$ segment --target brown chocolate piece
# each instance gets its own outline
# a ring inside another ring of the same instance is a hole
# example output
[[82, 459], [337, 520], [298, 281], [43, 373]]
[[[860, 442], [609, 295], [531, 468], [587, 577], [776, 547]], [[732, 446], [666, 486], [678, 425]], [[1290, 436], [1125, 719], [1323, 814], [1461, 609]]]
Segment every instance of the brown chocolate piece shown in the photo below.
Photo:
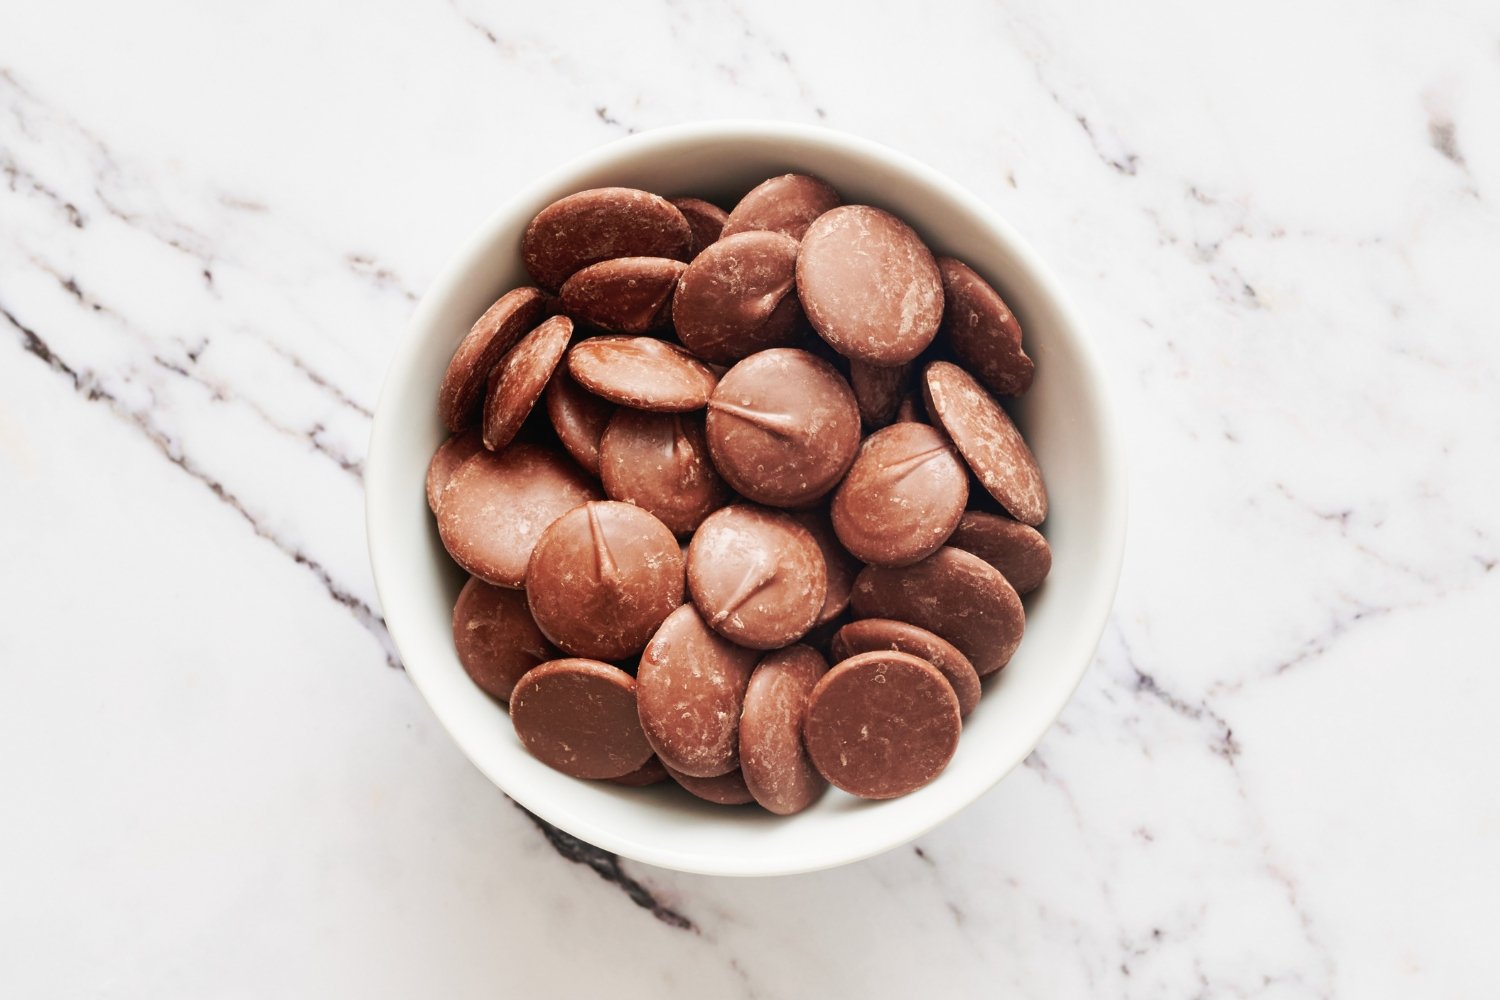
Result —
[[635, 678], [610, 664], [588, 659], [558, 659], [539, 665], [520, 678], [510, 698], [510, 715], [518, 737], [532, 755], [554, 769], [575, 777], [595, 779], [614, 778], [632, 773], [647, 762], [652, 754], [636, 715]]
[[549, 418], [560, 441], [572, 457], [591, 474], [598, 476], [600, 471], [600, 440], [615, 409], [612, 404], [588, 391], [574, 380], [565, 365], [559, 365], [545, 391], [545, 401]]
[[968, 474], [951, 443], [937, 430], [925, 424], [900, 422], [866, 437], [852, 466], [832, 499], [831, 519], [840, 542], [852, 555], [868, 563], [887, 566], [910, 565], [939, 549], [957, 525], [968, 500]]
[[616, 412], [601, 440], [601, 476], [607, 497], [634, 504], [656, 516], [677, 535], [691, 534], [710, 513], [727, 503], [730, 490], [711, 463], [702, 414], [658, 413], [622, 408]]
[[862, 567], [861, 563], [846, 551], [838, 540], [826, 511], [819, 509], [788, 512], [790, 516], [812, 535], [824, 559], [827, 581], [824, 603], [815, 621], [815, 627], [823, 625], [842, 614], [848, 607], [854, 579]]
[[787, 645], [804, 635], [813, 625], [822, 610], [826, 589], [826, 570], [821, 552], [811, 534], [783, 512], [747, 505], [722, 508], [703, 521], [689, 545], [687, 564], [688, 587], [695, 603], [711, 628], [738, 644], [757, 649], [772, 649]]
[[639, 768], [627, 774], [608, 779], [611, 783], [627, 787], [644, 787], [665, 782], [671, 780], [666, 768], [657, 757], [653, 754], [647, 762]]
[[648, 337], [602, 336], [579, 342], [568, 354], [568, 365], [571, 375], [586, 389], [618, 405], [658, 412], [685, 412], [704, 408], [718, 383], [716, 377], [704, 364], [676, 345]]
[[930, 251], [913, 230], [890, 213], [868, 206], [844, 206], [821, 215], [804, 236], [797, 264], [797, 289], [804, 312], [819, 335], [845, 357], [875, 365], [894, 366], [914, 360], [935, 338], [943, 312], [943, 292], [940, 274]]
[[692, 240], [688, 260], [694, 259], [707, 247], [717, 241], [728, 218], [728, 213], [716, 205], [698, 198], [684, 197], [669, 200], [681, 212], [688, 223], [692, 232]]
[[520, 587], [524, 583], [527, 564], [538, 538], [553, 521], [580, 504], [602, 496], [579, 468], [560, 454], [531, 444], [517, 443], [499, 452], [482, 451], [464, 462], [452, 476], [442, 496], [437, 519], [441, 541], [455, 561], [469, 573], [497, 586]]
[[754, 231], [730, 236], [710, 246], [690, 264], [679, 281], [672, 306], [672, 320], [680, 341], [697, 356], [711, 362], [732, 363], [765, 348], [790, 346], [799, 339], [804, 329], [802, 311], [795, 294], [795, 271], [798, 248], [796, 240], [777, 233]]
[[732, 487], [753, 501], [780, 507], [804, 507], [830, 491], [844, 475], [858, 450], [860, 431], [857, 405], [848, 384], [830, 364], [805, 351], [781, 347], [757, 353], [735, 365], [721, 380], [708, 404], [707, 433], [715, 465]]
[[506, 293], [485, 311], [456, 348], [445, 374], [438, 393], [439, 417], [450, 431], [460, 431], [474, 423], [476, 406], [491, 371], [503, 355], [522, 334], [536, 326], [543, 313], [543, 294], [538, 288], [522, 287]]
[[557, 658], [560, 654], [544, 637], [532, 618], [524, 594], [517, 590], [497, 587], [472, 576], [461, 590], [453, 612], [452, 631], [458, 657], [465, 670], [479, 687], [494, 698], [507, 701], [520, 677], [541, 662]]
[[1019, 395], [1027, 391], [1032, 381], [1034, 365], [1022, 348], [1022, 332], [1018, 321], [996, 291], [967, 265], [953, 258], [943, 257], [937, 260], [944, 288], [945, 308], [940, 333], [948, 342], [959, 361], [991, 391], [1002, 394]]
[[951, 686], [934, 666], [910, 654], [875, 650], [846, 659], [825, 674], [812, 692], [804, 729], [807, 751], [815, 766], [833, 785], [862, 798], [887, 799], [907, 794], [931, 782], [943, 771], [955, 752], [961, 729], [960, 706]]
[[1050, 572], [1052, 557], [1047, 540], [1034, 528], [1009, 518], [980, 511], [966, 511], [948, 541], [949, 545], [973, 553], [999, 570], [1022, 596], [1038, 588]]
[[619, 333], [640, 334], [667, 326], [670, 321], [673, 295], [686, 265], [679, 260], [655, 257], [622, 257], [601, 262], [582, 269], [567, 279], [561, 290], [562, 300], [569, 314], [603, 329]]
[[917, 625], [944, 638], [966, 655], [982, 678], [1000, 670], [1010, 659], [1022, 638], [1025, 623], [1024, 610], [1018, 595], [1001, 573], [974, 554], [946, 546], [919, 563], [900, 568], [868, 567], [857, 576], [851, 602], [857, 618], [889, 618]]
[[505, 447], [515, 436], [539, 399], [566, 351], [573, 332], [573, 321], [565, 316], [554, 316], [544, 321], [515, 345], [494, 369], [489, 379], [483, 417], [484, 446], [492, 451]]
[[901, 400], [894, 418], [895, 423], [927, 423], [927, 417], [920, 395], [916, 390], [906, 394]]
[[803, 745], [802, 732], [810, 694], [829, 666], [818, 652], [804, 645], [795, 645], [769, 654], [756, 666], [745, 695], [740, 722], [740, 756], [743, 779], [756, 801], [772, 813], [788, 816], [807, 808], [821, 796], [828, 784], [811, 764]]
[[729, 806], [746, 805], [754, 801], [741, 772], [737, 769], [726, 774], [707, 778], [689, 776], [666, 765], [665, 770], [673, 780], [692, 795], [715, 804]]
[[664, 621], [643, 652], [637, 669], [639, 714], [649, 742], [663, 762], [684, 773], [700, 777], [718, 776], [738, 767], [738, 724], [745, 691], [758, 654], [735, 644], [712, 631], [692, 604], [683, 604]]
[[615, 187], [586, 190], [564, 197], [546, 207], [530, 222], [523, 236], [521, 251], [524, 264], [538, 285], [556, 292], [571, 275], [592, 264], [621, 257], [663, 257], [686, 261], [693, 239], [692, 230], [680, 211], [662, 197], [637, 189]]
[[820, 179], [809, 175], [787, 174], [766, 180], [747, 193], [729, 215], [722, 231], [721, 238], [747, 231], [760, 230], [776, 232], [800, 241], [814, 220], [841, 204], [841, 198], [832, 187]]
[[572, 509], [552, 523], [537, 542], [527, 569], [526, 586], [530, 608], [541, 631], [559, 648], [576, 655], [617, 661], [638, 654], [663, 620], [682, 603], [684, 591], [684, 563], [675, 537], [659, 520], [634, 505], [609, 501], [596, 501]]
[[929, 363], [922, 379], [927, 412], [940, 423], [985, 489], [1016, 519], [1032, 526], [1040, 524], [1047, 515], [1047, 494], [1038, 464], [1015, 424], [989, 393], [966, 370], [945, 361]]
[[890, 367], [875, 366], [859, 361], [851, 361], [849, 380], [857, 401], [862, 419], [868, 427], [877, 429], [893, 423], [904, 399], [911, 390], [913, 381], [913, 365], [909, 363]]
[[451, 435], [439, 446], [429, 463], [426, 479], [426, 494], [429, 507], [436, 514], [441, 494], [454, 473], [466, 460], [483, 449], [481, 434], [475, 429]]
[[933, 665], [951, 685], [958, 700], [961, 715], [966, 716], [978, 705], [982, 692], [981, 681], [971, 661], [950, 643], [928, 630], [903, 622], [888, 619], [867, 618], [845, 624], [834, 637], [829, 656], [837, 663], [857, 654], [880, 650], [893, 650], [913, 655]]

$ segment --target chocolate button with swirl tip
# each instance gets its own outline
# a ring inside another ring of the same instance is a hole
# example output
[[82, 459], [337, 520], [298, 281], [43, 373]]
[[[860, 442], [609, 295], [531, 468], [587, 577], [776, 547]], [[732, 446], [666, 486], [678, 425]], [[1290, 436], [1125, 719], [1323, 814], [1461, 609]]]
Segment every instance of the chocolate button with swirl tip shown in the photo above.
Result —
[[672, 305], [672, 320], [679, 339], [692, 353], [709, 362], [732, 363], [763, 349], [789, 346], [798, 340], [805, 329], [803, 315], [795, 293], [796, 240], [777, 233], [753, 231], [727, 237], [709, 247], [690, 264], [679, 281]]
[[504, 447], [513, 440], [543, 392], [568, 347], [573, 331], [573, 321], [565, 316], [553, 316], [528, 334], [505, 355], [490, 376], [483, 415], [484, 446], [492, 451]]
[[928, 365], [922, 380], [927, 412], [942, 426], [987, 492], [1019, 521], [1034, 526], [1046, 519], [1048, 502], [1045, 485], [1037, 461], [1010, 417], [970, 373], [950, 362], [937, 361]]
[[912, 566], [893, 568], [867, 566], [857, 577], [851, 603], [857, 618], [887, 618], [918, 625], [949, 641], [968, 658], [981, 678], [1004, 668], [1021, 641], [1026, 619], [1019, 596], [1001, 573], [979, 557], [956, 548], [946, 547]]
[[850, 470], [836, 492], [831, 505], [832, 523], [840, 541], [851, 554], [869, 564], [892, 566], [908, 565], [929, 555], [943, 545], [960, 520], [968, 498], [968, 474], [953, 447], [939, 431], [925, 424], [900, 422], [866, 437]]
[[472, 576], [461, 590], [452, 616], [452, 632], [458, 657], [466, 672], [483, 691], [500, 700], [508, 700], [518, 679], [539, 663], [559, 657], [559, 653], [544, 637], [532, 618], [523, 593], [518, 590], [496, 587]]
[[461, 431], [473, 423], [477, 404], [492, 370], [504, 354], [522, 334], [536, 326], [544, 311], [544, 295], [538, 288], [524, 287], [508, 292], [487, 309], [474, 324], [455, 350], [440, 386], [438, 395], [439, 417], [450, 431]]
[[658, 626], [683, 602], [684, 572], [682, 556], [674, 535], [657, 518], [630, 504], [598, 500], [572, 509], [551, 524], [536, 543], [527, 569], [526, 586], [530, 609], [542, 633], [557, 646], [573, 655], [619, 661], [639, 653]]
[[875, 365], [892, 366], [912, 361], [935, 339], [944, 305], [941, 277], [932, 254], [913, 230], [890, 213], [868, 206], [847, 206], [831, 210], [814, 221], [803, 240], [797, 263], [798, 297], [812, 326], [824, 340], [845, 357]]
[[692, 598], [711, 628], [740, 645], [758, 649], [775, 649], [796, 641], [810, 630], [823, 608], [827, 580], [824, 560], [812, 535], [784, 513], [745, 504], [723, 508], [708, 517], [695, 533], [688, 549], [687, 578]]
[[796, 645], [767, 654], [756, 667], [746, 692], [740, 723], [740, 755], [742, 776], [755, 801], [772, 813], [788, 816], [806, 809], [821, 796], [828, 784], [812, 765], [803, 745], [802, 732], [810, 694], [829, 666], [818, 652], [804, 645]]
[[582, 191], [565, 197], [547, 206], [530, 222], [522, 238], [521, 252], [524, 266], [540, 286], [556, 292], [570, 276], [591, 264], [622, 257], [662, 257], [686, 261], [694, 237], [690, 226], [676, 206], [654, 194], [633, 188], [613, 187]]
[[592, 474], [598, 477], [600, 470], [599, 448], [602, 436], [615, 410], [613, 405], [580, 386], [568, 371], [566, 365], [559, 365], [545, 391], [545, 401], [547, 413], [559, 440], [575, 461]]
[[472, 575], [499, 586], [518, 588], [524, 584], [527, 564], [539, 536], [556, 519], [580, 504], [602, 496], [581, 470], [560, 453], [529, 444], [517, 443], [499, 452], [482, 451], [465, 461], [450, 479], [441, 496], [437, 519], [441, 541], [454, 560]]
[[827, 582], [824, 603], [815, 622], [815, 628], [836, 618], [847, 609], [855, 577], [863, 565], [845, 550], [838, 540], [826, 511], [820, 510], [789, 511], [789, 516], [808, 531], [816, 542], [824, 560]]
[[517, 735], [530, 754], [554, 769], [578, 778], [607, 779], [627, 775], [642, 767], [652, 757], [636, 712], [635, 679], [615, 666], [590, 659], [556, 659], [537, 666], [519, 680], [510, 698], [510, 715]]
[[436, 514], [442, 492], [457, 469], [469, 458], [483, 449], [482, 435], [476, 430], [469, 430], [449, 436], [438, 448], [429, 463], [426, 479], [426, 494], [429, 507]]
[[692, 261], [707, 247], [717, 241], [728, 218], [728, 213], [716, 205], [702, 199], [687, 197], [669, 199], [671, 204], [681, 212], [687, 221], [692, 232], [692, 242], [687, 260]]
[[936, 667], [951, 685], [958, 700], [961, 715], [966, 716], [978, 705], [982, 692], [981, 681], [972, 663], [953, 645], [930, 631], [910, 624], [889, 619], [869, 618], [848, 623], [839, 630], [831, 642], [830, 655], [837, 663], [859, 653], [881, 650], [893, 650], [914, 655]]
[[670, 321], [673, 294], [686, 265], [679, 260], [651, 257], [623, 257], [597, 263], [575, 273], [562, 286], [561, 297], [568, 314], [602, 329], [620, 333], [639, 334], [667, 326]]
[[575, 380], [586, 389], [618, 405], [658, 412], [687, 412], [703, 408], [716, 388], [717, 378], [703, 363], [678, 346], [651, 337], [601, 336], [580, 342], [568, 353], [568, 369]]
[[857, 361], [851, 361], [849, 380], [858, 404], [861, 416], [867, 426], [873, 428], [885, 427], [895, 421], [903, 400], [911, 390], [913, 379], [913, 367], [911, 363], [889, 367], [876, 366]]
[[1022, 332], [1017, 319], [996, 291], [966, 264], [953, 258], [943, 257], [937, 260], [945, 295], [945, 310], [940, 332], [962, 364], [993, 392], [1010, 395], [1022, 395], [1031, 385], [1035, 365], [1022, 348]]
[[837, 787], [861, 798], [888, 799], [907, 794], [928, 784], [945, 769], [956, 749], [961, 729], [960, 708], [952, 687], [932, 664], [904, 652], [874, 651], [847, 658], [824, 675], [812, 692], [803, 730], [808, 754], [820, 773]]
[[729, 215], [721, 233], [721, 239], [747, 231], [772, 231], [800, 241], [815, 219], [841, 204], [841, 197], [828, 183], [812, 175], [786, 174], [763, 181], [744, 196]]
[[717, 805], [734, 806], [750, 804], [755, 801], [741, 772], [737, 769], [726, 774], [707, 778], [690, 776], [665, 766], [668, 775], [679, 785], [694, 796]]
[[801, 349], [779, 348], [759, 352], [738, 363], [724, 375], [708, 404], [707, 434], [716, 467], [734, 489], [755, 502], [780, 507], [806, 507], [833, 489], [849, 467], [860, 444], [860, 425], [857, 404], [847, 382], [830, 364]]
[[643, 651], [637, 670], [639, 714], [649, 742], [663, 762], [684, 773], [699, 777], [713, 777], [738, 767], [738, 725], [745, 691], [758, 654], [731, 642], [709, 628], [693, 604], [683, 604], [666, 619]]
[[657, 517], [678, 536], [690, 534], [708, 515], [729, 501], [729, 489], [712, 464], [707, 443], [703, 417], [699, 414], [666, 414], [621, 408], [615, 413], [600, 442], [601, 476], [607, 497], [636, 504]]
[[1005, 517], [980, 511], [966, 511], [948, 542], [952, 546], [975, 554], [999, 570], [1019, 593], [1023, 595], [1038, 588], [1050, 572], [1052, 557], [1047, 540], [1035, 528]]

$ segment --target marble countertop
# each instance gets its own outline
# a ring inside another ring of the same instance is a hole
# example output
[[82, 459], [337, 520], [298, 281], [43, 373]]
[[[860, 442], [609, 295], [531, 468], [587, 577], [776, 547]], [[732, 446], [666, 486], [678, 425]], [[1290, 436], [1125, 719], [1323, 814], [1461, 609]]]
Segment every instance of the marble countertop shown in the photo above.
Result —
[[[720, 4], [268, 3], [20, 3], [0, 7], [0, 695], [0, 995], [19, 997], [1239, 997], [1475, 997], [1500, 991], [1500, 747], [1493, 724], [1500, 688], [1500, 7], [1482, 1], [1247, 5], [951, 3], [912, 19], [903, 5]], [[685, 876], [619, 861], [531, 821], [462, 758], [406, 679], [383, 627], [363, 546], [362, 460], [383, 369], [416, 299], [452, 250], [511, 189], [569, 156], [633, 130], [731, 115], [795, 119], [857, 132], [919, 156], [978, 192], [1023, 231], [1072, 289], [1106, 361], [1131, 452], [1133, 508], [1126, 568], [1113, 620], [1077, 697], [1025, 767], [918, 845], [824, 874], [751, 882]]]

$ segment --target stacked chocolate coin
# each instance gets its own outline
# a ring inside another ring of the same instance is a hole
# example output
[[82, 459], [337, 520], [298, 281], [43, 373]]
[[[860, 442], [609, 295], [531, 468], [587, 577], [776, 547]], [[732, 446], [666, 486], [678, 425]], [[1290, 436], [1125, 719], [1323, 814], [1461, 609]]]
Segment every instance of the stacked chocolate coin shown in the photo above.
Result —
[[548, 205], [529, 224], [518, 251], [535, 284], [504, 293], [460, 341], [438, 393], [439, 415], [452, 434], [433, 455], [425, 487], [443, 545], [469, 576], [453, 612], [456, 653], [476, 685], [508, 705], [517, 736], [537, 759], [573, 777], [640, 786], [669, 780], [711, 803], [758, 805], [783, 816], [809, 807], [830, 785], [875, 800], [907, 794], [935, 780], [953, 756], [964, 720], [1020, 644], [1026, 616], [1020, 596], [1044, 581], [1052, 556], [1039, 530], [1048, 502], [1038, 464], [998, 398], [1025, 393], [1034, 374], [1017, 319], [990, 283], [960, 260], [935, 256], [908, 224], [876, 206], [848, 205], [821, 179], [792, 173], [762, 182], [728, 212], [704, 200], [621, 188], [585, 190]]

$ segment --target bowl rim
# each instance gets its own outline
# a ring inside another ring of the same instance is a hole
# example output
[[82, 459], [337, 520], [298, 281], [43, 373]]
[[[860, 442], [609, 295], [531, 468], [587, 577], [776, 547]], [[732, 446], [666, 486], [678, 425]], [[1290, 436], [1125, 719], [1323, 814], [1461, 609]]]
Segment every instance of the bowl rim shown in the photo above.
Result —
[[[606, 142], [546, 169], [495, 209], [442, 265], [410, 316], [390, 358], [374, 412], [367, 449], [365, 512], [367, 545], [376, 592], [384, 621], [409, 677], [444, 730], [470, 762], [505, 795], [546, 822], [602, 849], [642, 863], [687, 873], [728, 876], [777, 876], [819, 871], [865, 860], [917, 839], [958, 814], [996, 786], [1029, 757], [1068, 704], [1087, 673], [1109, 621], [1123, 564], [1128, 505], [1124, 441], [1101, 362], [1070, 297], [1048, 264], [994, 208], [964, 186], [913, 156], [866, 138], [824, 126], [759, 119], [717, 119], [654, 128]], [[1000, 239], [1015, 256], [1059, 316], [1058, 330], [1076, 354], [1078, 373], [1105, 418], [1099, 422], [1099, 459], [1102, 544], [1089, 595], [1089, 655], [1070, 685], [1050, 706], [1024, 754], [947, 810], [893, 828], [890, 833], [842, 855], [836, 849], [801, 853], [776, 865], [745, 858], [733, 866], [701, 855], [687, 855], [618, 834], [571, 810], [558, 810], [542, 796], [512, 790], [475, 757], [463, 736], [451, 726], [424, 683], [424, 669], [402, 654], [400, 612], [392, 613], [392, 587], [382, 584], [400, 571], [376, 527], [384, 521], [385, 496], [376, 488], [401, 428], [389, 402], [403, 373], [421, 352], [430, 318], [462, 286], [468, 265], [492, 244], [498, 232], [555, 188], [559, 177], [581, 175], [606, 167], [623, 154], [644, 154], [681, 146], [776, 138], [822, 146], [883, 162], [942, 193]]]

